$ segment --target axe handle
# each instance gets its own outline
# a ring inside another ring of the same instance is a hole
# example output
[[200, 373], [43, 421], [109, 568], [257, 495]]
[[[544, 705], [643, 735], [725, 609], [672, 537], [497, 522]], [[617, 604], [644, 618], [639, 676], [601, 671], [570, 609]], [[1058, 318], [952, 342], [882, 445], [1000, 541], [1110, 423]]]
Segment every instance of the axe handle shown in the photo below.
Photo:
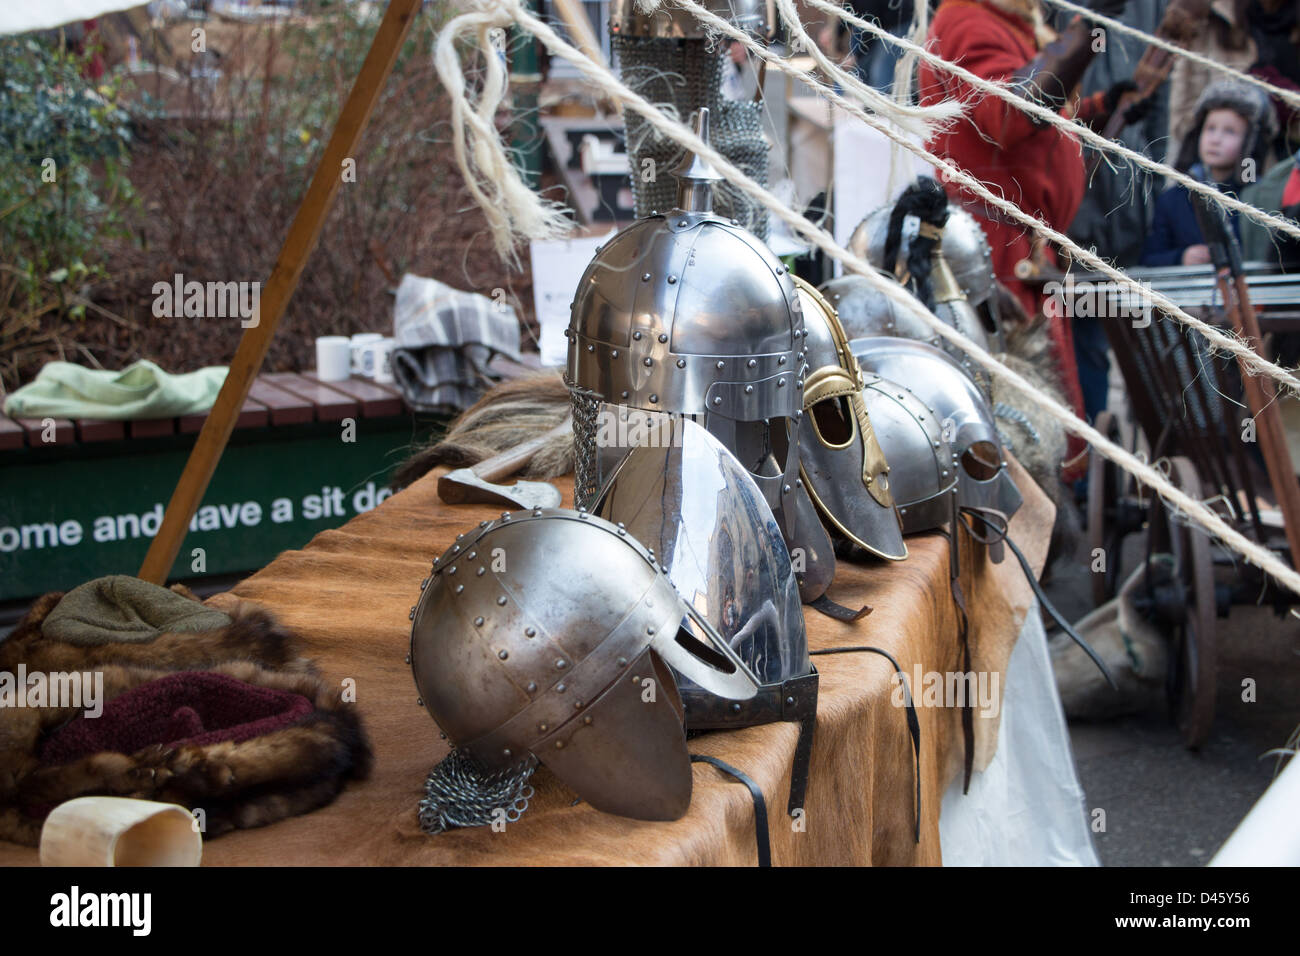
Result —
[[501, 452], [474, 465], [471, 469], [476, 476], [487, 482], [496, 482], [515, 473], [522, 468], [550, 441], [571, 430], [573, 417], [569, 415], [563, 422], [544, 433], [505, 451]]

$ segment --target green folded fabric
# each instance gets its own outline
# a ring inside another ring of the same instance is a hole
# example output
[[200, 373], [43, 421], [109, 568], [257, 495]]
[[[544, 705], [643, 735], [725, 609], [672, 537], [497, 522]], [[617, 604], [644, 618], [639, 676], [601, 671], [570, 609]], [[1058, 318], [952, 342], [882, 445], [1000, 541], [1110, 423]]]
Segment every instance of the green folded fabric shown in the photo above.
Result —
[[229, 616], [160, 586], [126, 575], [112, 575], [89, 581], [67, 592], [42, 622], [42, 633], [47, 638], [84, 646], [120, 642], [136, 643], [149, 641], [166, 632], [191, 633], [225, 627], [232, 623]]
[[34, 381], [12, 393], [5, 402], [4, 411], [10, 417], [50, 417], [119, 420], [162, 418], [205, 412], [211, 407], [224, 381], [227, 371], [226, 367], [210, 367], [183, 374], [170, 374], [148, 360], [139, 360], [123, 371], [96, 370], [65, 362], [50, 362], [43, 367]]

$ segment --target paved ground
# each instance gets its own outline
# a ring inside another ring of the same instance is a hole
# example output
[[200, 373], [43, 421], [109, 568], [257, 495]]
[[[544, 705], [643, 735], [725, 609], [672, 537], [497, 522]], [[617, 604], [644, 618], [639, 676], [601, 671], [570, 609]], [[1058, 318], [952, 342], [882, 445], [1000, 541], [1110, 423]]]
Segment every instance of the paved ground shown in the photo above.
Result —
[[[1071, 722], [1071, 734], [1080, 781], [1087, 797], [1087, 807], [1104, 809], [1106, 831], [1094, 834], [1098, 855], [1105, 866], [1196, 866], [1207, 862], [1266, 788], [1274, 773], [1274, 758], [1260, 759], [1267, 750], [1282, 746], [1300, 723], [1300, 619], [1276, 617], [1269, 608], [1233, 607], [1228, 618], [1217, 620], [1216, 634], [1220, 652], [1215, 724], [1208, 744], [1196, 753], [1184, 748], [1166, 712], [1162, 689], [1154, 687], [1150, 703], [1141, 713], [1107, 722]], [[1048, 593], [1072, 621], [1090, 609], [1088, 570], [1084, 550], [1074, 562], [1058, 562]], [[1258, 698], [1252, 704], [1242, 701], [1242, 680], [1253, 677]], [[1130, 547], [1142, 545], [1138, 535]]]

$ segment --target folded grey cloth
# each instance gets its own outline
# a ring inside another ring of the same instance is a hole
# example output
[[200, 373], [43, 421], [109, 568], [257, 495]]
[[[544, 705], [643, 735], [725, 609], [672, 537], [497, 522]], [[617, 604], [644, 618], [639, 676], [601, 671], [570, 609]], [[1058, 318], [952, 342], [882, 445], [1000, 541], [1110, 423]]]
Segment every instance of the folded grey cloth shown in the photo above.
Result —
[[394, 349], [392, 360], [395, 379], [409, 405], [420, 412], [457, 412], [469, 406], [498, 379], [487, 368], [494, 356], [500, 353], [517, 362], [521, 359], [518, 317], [509, 303], [453, 288], [436, 280], [405, 274], [397, 290], [394, 314]]
[[229, 616], [166, 588], [126, 575], [113, 575], [91, 580], [68, 591], [42, 622], [42, 632], [45, 637], [78, 645], [94, 645], [118, 642], [147, 642], [166, 632], [199, 632], [228, 626], [232, 622]]

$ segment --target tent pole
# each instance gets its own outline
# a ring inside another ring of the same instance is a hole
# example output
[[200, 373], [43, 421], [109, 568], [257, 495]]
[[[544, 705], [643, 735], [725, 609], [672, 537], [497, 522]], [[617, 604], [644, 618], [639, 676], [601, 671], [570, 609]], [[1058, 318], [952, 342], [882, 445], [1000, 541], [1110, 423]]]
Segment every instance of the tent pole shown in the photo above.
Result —
[[162, 585], [169, 575], [191, 520], [205, 493], [303, 269], [317, 241], [342, 179], [343, 160], [355, 157], [355, 150], [374, 106], [385, 85], [421, 5], [421, 0], [391, 0], [344, 106], [261, 295], [261, 309], [257, 324], [245, 329], [222, 388], [207, 417], [174, 490], [159, 529], [140, 568], [139, 578]]

